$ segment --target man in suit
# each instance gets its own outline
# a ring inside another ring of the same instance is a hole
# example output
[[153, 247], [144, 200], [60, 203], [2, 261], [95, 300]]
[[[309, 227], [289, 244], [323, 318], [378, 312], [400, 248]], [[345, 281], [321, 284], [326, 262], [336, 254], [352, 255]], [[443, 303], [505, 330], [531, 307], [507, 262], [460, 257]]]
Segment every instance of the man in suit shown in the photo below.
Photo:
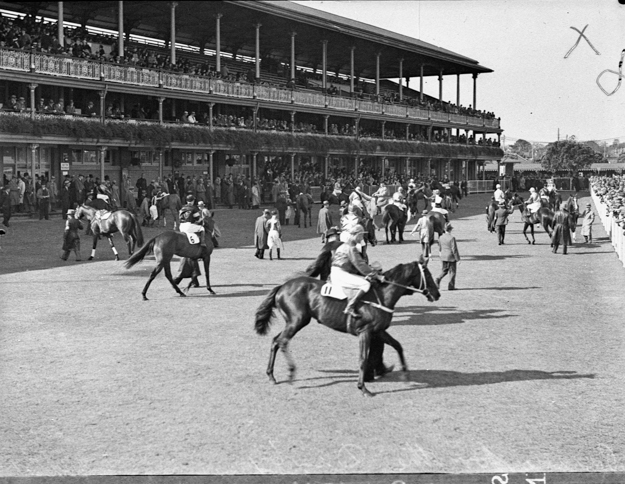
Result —
[[566, 203], [562, 203], [559, 210], [555, 212], [555, 213], [552, 225], [553, 229], [552, 240], [551, 244], [553, 253], [557, 253], [558, 248], [561, 243], [563, 246], [563, 255], [567, 255], [567, 248], [571, 243], [570, 235], [569, 214]]
[[326, 242], [326, 233], [333, 225], [332, 214], [331, 216], [329, 203], [327, 200], [323, 202], [322, 207], [319, 212], [317, 228], [317, 234], [321, 234], [321, 242], [324, 243]]
[[262, 214], [256, 219], [254, 233], [254, 243], [256, 250], [255, 257], [259, 259], [264, 259], [264, 251], [269, 248], [267, 244], [268, 240], [268, 227], [267, 223], [271, 215], [269, 209], [264, 209]]
[[494, 224], [496, 228], [498, 236], [499, 244], [503, 246], [505, 238], [506, 227], [508, 223], [508, 217], [513, 213], [506, 208], [505, 201], [499, 201], [499, 208], [495, 211], [494, 218]]
[[0, 209], [2, 210], [3, 220], [3, 224], [5, 227], [9, 227], [9, 221], [11, 217], [12, 211], [11, 201], [10, 196], [10, 187], [6, 184], [0, 191]]
[[442, 271], [435, 281], [439, 288], [441, 281], [448, 273], [450, 276], [448, 287], [449, 290], [455, 290], [456, 269], [457, 263], [460, 259], [459, 251], [458, 250], [456, 240], [451, 234], [453, 228], [451, 224], [447, 223], [445, 227], [445, 233], [439, 237], [440, 258], [442, 262]]

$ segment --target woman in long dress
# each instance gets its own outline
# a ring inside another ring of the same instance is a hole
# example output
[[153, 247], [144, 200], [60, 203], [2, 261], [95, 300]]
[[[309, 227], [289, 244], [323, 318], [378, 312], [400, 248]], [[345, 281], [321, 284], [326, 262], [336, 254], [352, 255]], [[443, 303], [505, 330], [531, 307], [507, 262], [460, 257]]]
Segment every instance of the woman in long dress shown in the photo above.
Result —
[[277, 258], [281, 260], [281, 251], [284, 247], [281, 237], [281, 227], [280, 223], [278, 219], [278, 213], [275, 209], [271, 213], [272, 217], [269, 219], [268, 224], [269, 229], [268, 236], [269, 257], [272, 261], [272, 251], [275, 246], [277, 253]]

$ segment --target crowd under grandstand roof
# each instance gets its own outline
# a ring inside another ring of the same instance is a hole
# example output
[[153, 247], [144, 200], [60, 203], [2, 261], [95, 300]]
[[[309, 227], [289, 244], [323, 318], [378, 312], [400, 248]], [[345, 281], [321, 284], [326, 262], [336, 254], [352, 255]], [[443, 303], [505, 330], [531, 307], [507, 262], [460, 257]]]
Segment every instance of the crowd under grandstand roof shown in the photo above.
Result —
[[[176, 43], [212, 50], [216, 48], [216, 16], [221, 14], [220, 25], [221, 51], [242, 56], [254, 57], [256, 46], [256, 24], [260, 24], [260, 57], [270, 56], [281, 61], [288, 61], [291, 50], [291, 33], [296, 32], [295, 46], [297, 66], [315, 69], [322, 68], [322, 41], [327, 39], [327, 67], [330, 72], [350, 74], [350, 49], [354, 47], [355, 75], [364, 78], [375, 78], [376, 68], [375, 55], [380, 53], [380, 76], [386, 78], [398, 78], [400, 71], [400, 59], [403, 59], [402, 74], [407, 78], [420, 76], [423, 65], [423, 76], [438, 76], [442, 71], [443, 75], [488, 73], [493, 71], [470, 58], [407, 36], [295, 3], [283, 1], [181, 1], [175, 2]], [[124, 33], [130, 34], [167, 41], [170, 37], [172, 2], [156, 1], [123, 1]], [[63, 21], [114, 31], [118, 30], [119, 1], [63, 1]], [[58, 18], [58, 2], [0, 2], [0, 9], [54, 19]]]

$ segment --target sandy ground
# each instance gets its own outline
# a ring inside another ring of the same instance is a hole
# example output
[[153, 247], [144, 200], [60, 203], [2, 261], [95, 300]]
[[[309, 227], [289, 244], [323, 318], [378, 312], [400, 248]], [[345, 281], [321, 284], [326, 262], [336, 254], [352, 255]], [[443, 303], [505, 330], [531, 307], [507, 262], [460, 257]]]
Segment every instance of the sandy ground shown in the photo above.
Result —
[[[378, 473], [624, 471], [624, 303], [625, 271], [597, 221], [594, 244], [575, 244], [567, 256], [551, 254], [546, 233], [537, 231], [535, 247], [524, 242], [519, 213], [512, 215], [505, 246], [498, 246], [496, 236], [487, 232], [483, 212], [487, 195], [470, 196], [452, 218], [462, 257], [456, 292], [447, 292], [444, 279], [441, 300], [430, 304], [422, 295], [401, 299], [389, 332], [403, 344], [410, 371], [406, 383], [394, 372], [368, 386], [378, 396], [364, 399], [356, 389], [358, 340], [313, 323], [295, 337], [290, 347], [298, 368], [295, 383], [287, 385], [285, 360], [278, 354], [276, 373], [279, 385], [269, 385], [265, 373], [271, 337], [258, 337], [253, 330], [254, 312], [269, 290], [308, 266], [321, 245], [312, 228], [285, 227], [285, 261], [256, 260], [251, 247], [254, 211], [220, 210], [215, 213], [224, 235], [210, 268], [215, 297], [195, 288], [187, 299], [178, 297], [161, 274], [151, 286], [148, 303], [141, 300], [141, 290], [155, 262], [148, 260], [128, 271], [115, 261], [107, 243], [101, 241], [95, 262], [59, 261], [63, 221], [16, 220], [0, 247], [0, 476], [150, 474]], [[379, 245], [369, 253], [386, 268], [417, 258], [420, 246], [407, 233], [404, 245]], [[90, 239], [83, 236], [83, 260], [89, 253]], [[435, 256], [429, 267], [436, 276], [441, 264]], [[385, 354], [389, 364], [398, 362], [392, 349]], [[270, 329], [273, 336], [283, 327], [277, 320]], [[123, 258], [127, 254], [119, 238], [115, 240]], [[150, 228], [147, 239], [159, 232]]]

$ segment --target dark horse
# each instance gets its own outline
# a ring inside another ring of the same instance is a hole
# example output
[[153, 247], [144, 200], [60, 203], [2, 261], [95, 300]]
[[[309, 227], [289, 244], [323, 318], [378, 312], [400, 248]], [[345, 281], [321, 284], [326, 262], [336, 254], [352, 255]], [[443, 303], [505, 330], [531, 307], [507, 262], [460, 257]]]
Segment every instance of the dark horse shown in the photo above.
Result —
[[433, 278], [422, 260], [397, 266], [384, 273], [385, 283], [373, 283], [371, 289], [364, 299], [364, 303], [360, 310], [361, 318], [352, 319], [348, 328], [348, 316], [343, 314], [346, 304], [345, 300], [339, 300], [321, 296], [320, 292], [324, 282], [308, 277], [299, 277], [288, 281], [284, 284], [273, 289], [256, 311], [255, 330], [260, 335], [265, 335], [276, 310], [282, 315], [286, 322], [285, 329], [273, 338], [267, 371], [270, 381], [276, 382], [273, 371], [277, 350], [281, 349], [287, 360], [289, 371], [289, 381], [293, 380], [295, 372], [295, 365], [288, 352], [288, 342], [314, 318], [320, 323], [338, 331], [358, 335], [360, 348], [358, 388], [367, 396], [372, 396], [365, 385], [365, 374], [372, 338], [380, 338], [383, 342], [392, 346], [398, 353], [402, 371], [407, 371], [402, 348], [399, 342], [390, 336], [386, 330], [390, 327], [395, 305], [402, 296], [420, 292], [431, 302], [439, 300], [440, 294]]
[[[555, 212], [550, 208], [545, 199], [541, 203], [541, 207], [536, 213], [531, 213], [526, 209], [523, 213], [522, 217], [524, 223], [523, 234], [529, 244], [535, 244], [534, 231], [534, 225], [539, 224], [544, 228], [550, 238], [552, 234], [550, 230], [553, 225]], [[574, 238], [579, 214], [576, 196], [570, 196], [565, 204], [568, 211], [569, 226]], [[530, 241], [525, 232], [530, 228], [532, 240]]]
[[[396, 242], [400, 243], [404, 241], [403, 234], [407, 221], [407, 215], [405, 211], [400, 209], [397, 205], [389, 204], [384, 209], [382, 220], [385, 230], [387, 244]], [[389, 230], [390, 228], [391, 238], [389, 242]]]
[[333, 191], [330, 187], [326, 187], [324, 191], [320, 194], [320, 199], [322, 203], [327, 200], [331, 205], [340, 205], [341, 202], [344, 201], [349, 204], [349, 195], [343, 192], [337, 195]]
[[136, 246], [142, 246], [144, 242], [143, 236], [140, 224], [136, 216], [132, 213], [125, 210], [118, 210], [111, 212], [100, 212], [96, 208], [83, 204], [76, 209], [75, 214], [76, 219], [86, 218], [90, 221], [90, 225], [93, 233], [93, 242], [92, 251], [88, 260], [94, 259], [98, 239], [102, 235], [107, 238], [115, 256], [115, 260], [119, 260], [119, 255], [114, 245], [112, 234], [119, 231], [122, 236], [127, 243], [129, 255], [133, 254]]
[[[308, 225], [312, 226], [312, 208], [314, 204], [313, 198], [310, 194], [306, 193], [302, 193], [297, 197], [296, 208], [297, 210], [302, 212], [304, 222], [304, 226], [306, 229], [308, 221]], [[301, 227], [301, 216], [297, 216], [298, 223], [298, 227]]]
[[419, 200], [424, 200], [424, 206], [423, 210], [427, 210], [431, 203], [430, 199], [432, 195], [432, 191], [428, 185], [424, 184], [422, 187], [414, 189], [410, 189], [407, 194], [406, 200], [406, 204], [408, 207], [410, 216], [409, 219], [420, 214], [418, 208]]
[[[158, 274], [164, 269], [166, 277], [179, 295], [183, 297], [186, 296], [180, 289], [172, 277], [171, 268], [171, 261], [174, 255], [195, 260], [203, 258], [207, 289], [211, 294], [215, 294], [211, 287], [210, 280], [210, 260], [213, 249], [212, 241], [210, 237], [205, 237], [206, 247], [204, 247], [199, 244], [190, 244], [186, 234], [168, 230], [160, 234], [148, 241], [144, 247], [125, 262], [125, 267], [129, 269], [139, 262], [143, 260], [146, 255], [154, 253], [157, 264], [156, 268], [152, 272], [142, 292], [143, 300], [147, 300], [147, 292], [151, 283]], [[204, 220], [204, 226], [207, 233], [211, 233], [214, 223], [212, 218], [208, 218]]]

